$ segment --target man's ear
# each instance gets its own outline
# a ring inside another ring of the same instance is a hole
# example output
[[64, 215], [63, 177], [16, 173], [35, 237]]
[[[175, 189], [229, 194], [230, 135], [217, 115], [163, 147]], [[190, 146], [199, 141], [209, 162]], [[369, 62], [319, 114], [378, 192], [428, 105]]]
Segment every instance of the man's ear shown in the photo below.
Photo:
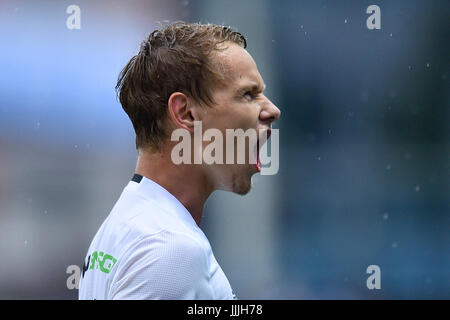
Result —
[[200, 121], [199, 116], [197, 112], [196, 105], [193, 105], [192, 101], [184, 93], [178, 92], [174, 92], [169, 96], [168, 103], [169, 113], [172, 121], [175, 123], [176, 127], [183, 128], [193, 132], [194, 128], [194, 121]]

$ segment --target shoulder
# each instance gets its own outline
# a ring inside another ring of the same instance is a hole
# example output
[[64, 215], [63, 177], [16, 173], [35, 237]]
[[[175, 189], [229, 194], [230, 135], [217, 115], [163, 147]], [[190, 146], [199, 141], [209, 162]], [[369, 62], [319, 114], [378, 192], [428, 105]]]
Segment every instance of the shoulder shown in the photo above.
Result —
[[110, 215], [113, 217], [110, 221], [110, 225], [114, 227], [114, 233], [121, 233], [122, 230], [131, 231], [132, 239], [142, 236], [151, 235], [159, 232], [163, 230], [176, 232], [180, 234], [183, 232], [189, 234], [190, 230], [180, 218], [169, 209], [154, 199], [143, 198], [141, 194], [129, 189], [125, 196], [119, 200], [120, 204], [115, 207]]
[[166, 230], [162, 230], [157, 233], [140, 238], [131, 246], [118, 263], [115, 277], [111, 289], [111, 297], [118, 299], [193, 299], [205, 293], [205, 300], [208, 296], [209, 266], [205, 250], [200, 242], [188, 234]]
[[190, 230], [182, 221], [155, 202], [144, 198], [140, 198], [136, 196], [133, 202], [122, 196], [104, 223], [98, 233], [98, 237], [105, 241], [107, 239], [125, 251], [129, 251], [129, 246], [133, 245], [142, 247], [150, 241], [156, 245], [162, 241], [169, 242], [174, 245], [196, 246], [189, 237]]
[[163, 229], [155, 233], [146, 235], [139, 238], [125, 254], [130, 260], [139, 259], [151, 259], [152, 261], [169, 262], [177, 262], [179, 259], [181, 265], [190, 262], [206, 262], [206, 253], [202, 244], [194, 236], [184, 232], [175, 231], [175, 230]]

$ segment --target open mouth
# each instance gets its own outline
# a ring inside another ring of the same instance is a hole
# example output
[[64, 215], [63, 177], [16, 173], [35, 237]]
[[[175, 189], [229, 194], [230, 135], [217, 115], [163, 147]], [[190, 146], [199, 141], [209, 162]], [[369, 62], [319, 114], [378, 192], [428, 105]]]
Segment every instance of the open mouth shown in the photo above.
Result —
[[260, 142], [260, 137], [258, 136], [256, 149], [257, 155], [256, 160], [257, 160], [255, 165], [254, 165], [257, 172], [260, 172], [262, 167], [261, 161], [260, 158], [260, 147], [262, 147], [267, 141], [270, 137], [271, 133], [271, 129], [270, 128], [266, 130], [266, 134], [261, 137], [262, 138]]
[[257, 141], [257, 160], [255, 165], [257, 172], [260, 172], [262, 167], [260, 159], [260, 155], [259, 154], [260, 150], [259, 139]]

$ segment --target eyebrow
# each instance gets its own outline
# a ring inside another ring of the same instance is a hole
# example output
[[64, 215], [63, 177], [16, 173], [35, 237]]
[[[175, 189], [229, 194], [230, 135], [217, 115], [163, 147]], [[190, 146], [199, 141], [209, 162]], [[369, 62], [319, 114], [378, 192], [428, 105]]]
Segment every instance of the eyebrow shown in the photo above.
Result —
[[266, 86], [263, 82], [263, 84], [261, 87], [260, 85], [256, 83], [251, 83], [253, 84], [249, 84], [243, 85], [237, 90], [241, 91], [245, 90], [249, 90], [253, 92], [263, 92], [266, 88]]

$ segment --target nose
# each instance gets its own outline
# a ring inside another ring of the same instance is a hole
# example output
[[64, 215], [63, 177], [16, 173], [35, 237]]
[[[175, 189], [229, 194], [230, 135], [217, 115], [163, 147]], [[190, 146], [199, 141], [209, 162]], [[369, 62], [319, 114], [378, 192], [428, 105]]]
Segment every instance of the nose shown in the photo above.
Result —
[[260, 120], [270, 126], [271, 123], [275, 121], [280, 117], [281, 113], [281, 111], [267, 98], [266, 97], [264, 102], [261, 106], [261, 111], [259, 116]]

